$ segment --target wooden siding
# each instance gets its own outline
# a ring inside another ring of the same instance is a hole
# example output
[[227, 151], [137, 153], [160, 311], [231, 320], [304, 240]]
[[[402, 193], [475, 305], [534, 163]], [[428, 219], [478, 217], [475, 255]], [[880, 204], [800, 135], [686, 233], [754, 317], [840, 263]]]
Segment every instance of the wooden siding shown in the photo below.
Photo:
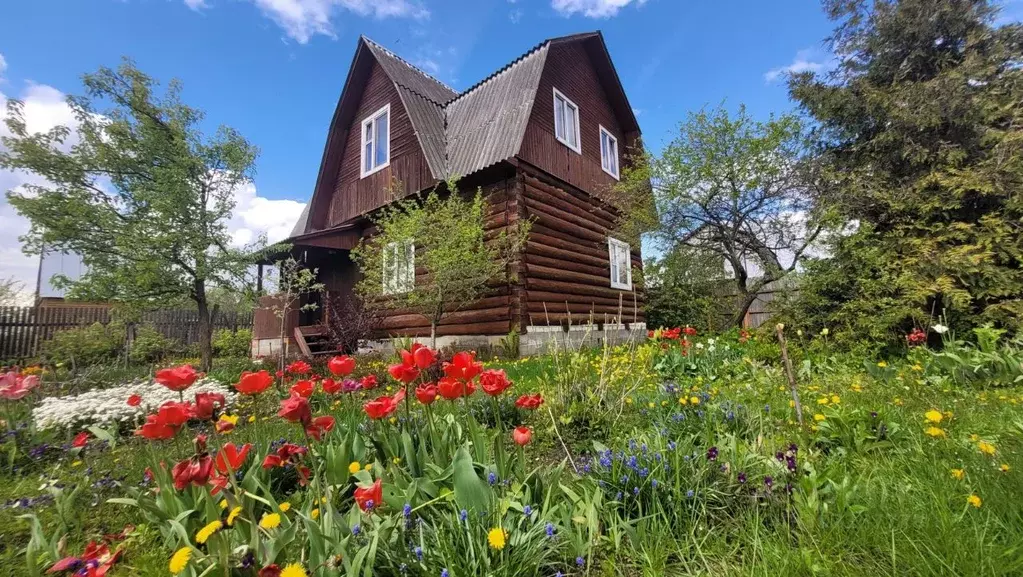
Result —
[[[424, 189], [435, 183], [434, 179], [403, 104], [393, 83], [378, 64], [374, 62], [352, 121], [346, 132], [338, 174], [330, 204], [328, 226], [337, 226], [353, 218], [383, 206], [391, 200], [387, 190], [393, 181], [401, 182], [403, 195]], [[361, 126], [363, 119], [390, 103], [390, 165], [364, 178], [360, 178], [361, 146]]]
[[537, 325], [596, 322], [642, 322], [645, 318], [643, 310], [644, 298], [635, 270], [642, 267], [640, 247], [631, 245], [631, 262], [633, 269], [633, 291], [610, 288], [610, 263], [607, 240], [609, 231], [613, 230], [614, 217], [610, 208], [585, 193], [531, 170], [524, 170], [521, 176], [521, 188], [523, 217], [532, 221], [529, 239], [524, 249], [522, 323]]
[[[599, 126], [603, 126], [619, 140], [619, 164], [623, 164], [628, 144], [582, 42], [552, 44], [538, 87], [531, 114], [518, 157], [540, 169], [586, 192], [598, 195], [618, 181], [601, 169]], [[579, 107], [581, 155], [555, 138], [553, 92], [555, 88]]]

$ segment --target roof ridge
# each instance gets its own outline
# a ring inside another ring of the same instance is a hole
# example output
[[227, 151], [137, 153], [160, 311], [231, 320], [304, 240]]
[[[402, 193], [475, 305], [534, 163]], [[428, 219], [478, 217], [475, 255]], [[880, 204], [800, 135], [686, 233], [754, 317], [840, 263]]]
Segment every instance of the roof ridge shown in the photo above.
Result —
[[462, 91], [442, 105], [445, 109], [451, 104], [472, 92], [491, 80], [507, 71], [515, 65], [536, 52], [552, 41], [552, 39], [545, 39], [508, 63], [475, 84]]
[[[376, 47], [405, 65], [414, 71], [427, 78], [433, 81], [457, 95], [458, 91], [437, 78], [427, 73], [387, 48], [364, 35], [360, 35], [362, 39]], [[428, 98], [428, 100], [434, 101], [433, 100]]]
[[432, 98], [428, 96], [423, 94], [415, 89], [404, 84], [400, 82], [394, 81], [393, 82], [395, 85], [433, 104], [434, 104], [443, 110], [445, 108], [445, 104], [437, 101]]

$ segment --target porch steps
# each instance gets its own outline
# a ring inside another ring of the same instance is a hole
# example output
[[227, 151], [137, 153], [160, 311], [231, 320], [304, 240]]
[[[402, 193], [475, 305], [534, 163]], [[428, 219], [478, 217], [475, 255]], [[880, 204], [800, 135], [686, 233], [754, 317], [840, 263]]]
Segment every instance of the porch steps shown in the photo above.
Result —
[[319, 326], [299, 326], [294, 328], [294, 338], [303, 356], [308, 357], [338, 353], [339, 351], [333, 347], [327, 334], [325, 329]]

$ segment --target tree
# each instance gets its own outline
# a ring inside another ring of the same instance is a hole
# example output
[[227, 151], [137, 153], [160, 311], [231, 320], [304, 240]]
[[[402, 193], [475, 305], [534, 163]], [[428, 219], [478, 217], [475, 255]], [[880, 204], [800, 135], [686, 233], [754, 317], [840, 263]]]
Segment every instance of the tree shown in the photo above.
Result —
[[655, 259], [648, 259], [643, 268], [643, 275], [646, 298], [645, 308], [647, 325], [652, 328], [690, 326], [713, 332], [721, 330], [723, 320], [734, 312], [721, 290], [728, 280], [719, 255], [684, 247], [680, 247], [668, 254]]
[[[741, 106], [734, 116], [719, 106], [716, 110], [693, 113], [679, 127], [679, 133], [658, 156], [641, 159], [633, 170], [628, 170], [614, 193], [618, 204], [623, 209], [624, 229], [649, 233], [650, 239], [667, 254], [688, 249], [717, 256], [722, 267], [728, 267], [740, 299], [730, 322], [739, 325], [761, 288], [792, 273], [827, 223], [816, 202], [828, 182], [801, 121], [795, 115], [784, 115], [761, 122], [753, 120]], [[648, 192], [652, 181], [653, 195]]]
[[13, 277], [0, 278], [0, 306], [16, 306], [22, 299], [24, 284]]
[[409, 309], [429, 320], [431, 331], [431, 346], [435, 348], [437, 327], [444, 317], [481, 299], [491, 287], [510, 280], [509, 267], [518, 257], [528, 231], [527, 223], [520, 223], [510, 232], [503, 230], [488, 240], [485, 227], [489, 206], [479, 191], [471, 198], [464, 198], [451, 182], [444, 191], [435, 189], [424, 197], [416, 196], [390, 203], [373, 220], [378, 233], [363, 241], [351, 253], [363, 276], [357, 287], [366, 307]]
[[946, 315], [946, 323], [964, 328], [988, 321], [1019, 328], [1023, 314], [1023, 109], [1023, 27], [1016, 23], [995, 27], [996, 6], [988, 0], [827, 0], [824, 7], [837, 26], [829, 42], [839, 62], [831, 74], [802, 73], [790, 80], [791, 94], [818, 123], [824, 154], [835, 167], [836, 187], [828, 202], [845, 221], [859, 223], [858, 230], [838, 240], [834, 254], [849, 261], [816, 268], [849, 289], [825, 302], [809, 291], [805, 296], [820, 305], [826, 323], [847, 326], [850, 332], [864, 333], [866, 324], [885, 323], [881, 328], [890, 340], [899, 339], [913, 326], [933, 322], [938, 315]]
[[319, 306], [314, 302], [302, 303], [303, 297], [310, 293], [324, 292], [325, 285], [317, 281], [317, 269], [310, 269], [303, 266], [292, 257], [276, 262], [277, 269], [276, 290], [272, 299], [267, 306], [278, 320], [280, 328], [279, 335], [283, 347], [279, 360], [279, 369], [283, 371], [285, 362], [289, 355], [289, 346], [290, 340], [286, 332], [288, 316], [294, 311], [314, 310]]
[[234, 206], [233, 190], [251, 179], [257, 149], [231, 128], [221, 126], [211, 138], [200, 131], [203, 113], [181, 102], [181, 85], [173, 80], [162, 95], [156, 93], [157, 83], [126, 59], [116, 71], [105, 67], [84, 76], [85, 95], [68, 97], [67, 103], [75, 116], [76, 127], [58, 126], [45, 133], [28, 133], [22, 102], [9, 101], [6, 123], [11, 135], [2, 139], [7, 151], [0, 153], [0, 167], [38, 173], [46, 182], [6, 193], [11, 205], [31, 222], [30, 232], [22, 239], [29, 251], [52, 250], [78, 253], [89, 270], [80, 280], [57, 279], [76, 297], [115, 300], [132, 307], [150, 308], [185, 297], [195, 303], [199, 314], [199, 339], [202, 369], [210, 368], [212, 323], [207, 291], [211, 286], [230, 287], [246, 277], [255, 247], [233, 248], [225, 226]]

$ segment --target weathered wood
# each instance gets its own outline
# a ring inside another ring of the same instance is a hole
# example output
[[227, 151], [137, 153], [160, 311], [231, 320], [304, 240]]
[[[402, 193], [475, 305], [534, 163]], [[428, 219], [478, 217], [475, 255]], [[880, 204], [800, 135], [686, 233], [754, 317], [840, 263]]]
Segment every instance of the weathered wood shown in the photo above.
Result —
[[550, 258], [534, 254], [526, 254], [525, 259], [526, 265], [538, 265], [566, 271], [582, 273], [597, 276], [602, 276], [607, 277], [610, 281], [610, 266], [602, 267], [586, 264], [575, 261], [557, 258]]
[[[489, 322], [507, 320], [507, 305], [493, 308], [464, 311], [458, 311], [447, 314], [441, 320], [438, 326]], [[430, 323], [426, 316], [419, 314], [409, 314], [405, 315], [398, 315], [382, 318], [378, 324], [378, 328], [385, 330], [402, 328], [407, 327], [411, 328], [424, 326], [428, 327]]]
[[609, 285], [610, 281], [608, 278], [597, 275], [561, 270], [555, 268], [527, 263], [526, 266], [528, 275], [530, 279], [545, 279], [559, 281], [570, 281], [587, 285]]
[[597, 267], [609, 266], [608, 256], [606, 255], [602, 258], [583, 253], [538, 242], [539, 239], [532, 240], [535, 235], [531, 235], [531, 240], [526, 243], [524, 252], [528, 255], [533, 254], [553, 259], [572, 260], [592, 266]]
[[[620, 294], [625, 295], [622, 297], [630, 301], [634, 293], [619, 290], [601, 286], [585, 285], [581, 285], [577, 283], [541, 278], [535, 278], [529, 277], [527, 287], [530, 296], [534, 293], [534, 289], [549, 292], [565, 294], [591, 295], [617, 299]], [[636, 297], [642, 304], [643, 300], [643, 295], [636, 295]]]
[[[554, 197], [583, 209], [588, 213], [592, 214], [609, 223], [609, 228], [613, 228], [613, 223], [617, 221], [613, 207], [600, 199], [582, 192], [578, 193], [564, 189], [544, 180], [539, 176], [527, 170], [523, 172], [524, 185], [523, 194], [542, 200], [548, 197]], [[538, 196], [539, 192], [547, 196]]]
[[547, 206], [527, 198], [525, 202], [529, 216], [535, 218], [537, 222], [554, 229], [561, 230], [570, 235], [597, 243], [606, 242], [607, 234], [600, 231], [596, 225], [583, 225], [577, 222], [584, 219], [563, 212], [553, 207]]

